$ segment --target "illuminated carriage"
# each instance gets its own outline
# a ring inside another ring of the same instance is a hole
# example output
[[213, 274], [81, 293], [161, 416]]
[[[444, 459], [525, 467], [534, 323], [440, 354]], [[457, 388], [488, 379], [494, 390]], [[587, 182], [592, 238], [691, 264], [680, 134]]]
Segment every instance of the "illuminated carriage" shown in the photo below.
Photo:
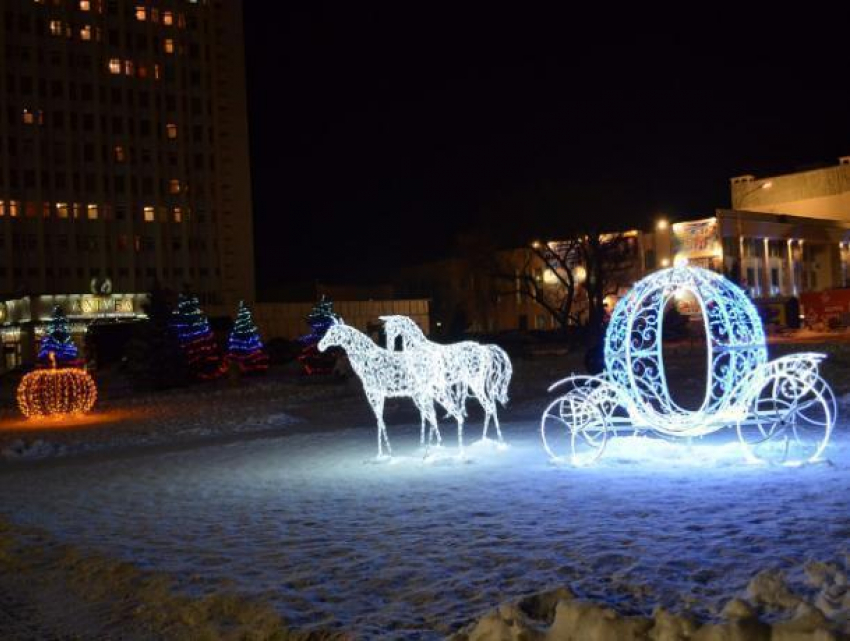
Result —
[[[541, 419], [542, 443], [553, 460], [583, 465], [596, 461], [604, 452], [608, 440], [619, 434], [651, 433], [663, 437], [701, 437], [725, 427], [735, 427], [748, 459], [777, 463], [794, 464], [817, 460], [826, 446], [835, 423], [837, 407], [833, 392], [817, 371], [824, 354], [801, 353], [768, 361], [764, 329], [755, 307], [742, 290], [714, 271], [684, 265], [658, 271], [638, 282], [617, 304], [606, 333], [604, 349], [606, 370], [601, 376], [571, 376], [550, 386], [562, 392], [545, 410]], [[692, 299], [699, 306], [707, 343], [706, 381], [704, 396], [698, 409], [684, 409], [671, 396], [664, 366], [662, 330], [666, 311], [680, 298]]]

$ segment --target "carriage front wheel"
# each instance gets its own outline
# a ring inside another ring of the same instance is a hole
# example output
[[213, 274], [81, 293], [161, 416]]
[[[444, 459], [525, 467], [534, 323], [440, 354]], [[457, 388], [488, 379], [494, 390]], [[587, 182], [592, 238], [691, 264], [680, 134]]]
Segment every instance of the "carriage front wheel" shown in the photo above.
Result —
[[543, 413], [541, 420], [541, 434], [544, 446], [553, 461], [560, 463], [571, 463], [578, 466], [590, 465], [601, 456], [606, 446], [608, 435], [608, 422], [605, 412], [591, 399], [585, 390], [574, 389], [552, 402]]
[[836, 404], [834, 395], [824, 380], [815, 373], [780, 372], [770, 374], [751, 398], [748, 415], [740, 419], [737, 426], [739, 437], [749, 459], [776, 464], [793, 465], [817, 461], [821, 456], [829, 440], [836, 418]]

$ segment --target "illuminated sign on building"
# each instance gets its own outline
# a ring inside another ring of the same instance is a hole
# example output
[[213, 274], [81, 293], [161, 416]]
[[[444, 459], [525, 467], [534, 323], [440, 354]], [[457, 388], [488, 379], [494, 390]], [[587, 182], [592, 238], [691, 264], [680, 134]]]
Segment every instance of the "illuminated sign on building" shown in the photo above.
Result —
[[721, 255], [721, 247], [718, 235], [717, 218], [711, 218], [674, 224], [672, 228], [673, 232], [673, 249], [675, 257], [691, 260], [717, 257]]

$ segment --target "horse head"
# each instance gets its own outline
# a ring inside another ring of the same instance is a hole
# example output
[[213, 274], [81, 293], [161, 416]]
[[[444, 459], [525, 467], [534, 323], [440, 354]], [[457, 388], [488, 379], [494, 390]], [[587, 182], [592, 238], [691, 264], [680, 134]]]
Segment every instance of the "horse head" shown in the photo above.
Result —
[[410, 339], [419, 340], [425, 339], [424, 334], [415, 321], [407, 316], [399, 315], [386, 315], [379, 318], [383, 321], [387, 342], [388, 349], [394, 345], [396, 337], [402, 335], [406, 340]]
[[326, 351], [329, 347], [342, 346], [345, 340], [346, 334], [344, 330], [347, 327], [343, 321], [334, 317], [328, 330], [319, 342], [317, 346], [320, 352]]

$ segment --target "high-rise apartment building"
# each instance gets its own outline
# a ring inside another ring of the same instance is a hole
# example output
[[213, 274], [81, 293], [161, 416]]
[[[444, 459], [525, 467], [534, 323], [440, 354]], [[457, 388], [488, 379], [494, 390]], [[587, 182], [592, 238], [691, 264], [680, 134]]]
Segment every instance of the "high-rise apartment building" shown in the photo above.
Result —
[[237, 0], [5, 0], [0, 15], [0, 290], [6, 296], [81, 294], [91, 291], [145, 293], [156, 279], [172, 288], [193, 290], [212, 313], [232, 311], [238, 299], [254, 297], [253, 251], [241, 1]]

